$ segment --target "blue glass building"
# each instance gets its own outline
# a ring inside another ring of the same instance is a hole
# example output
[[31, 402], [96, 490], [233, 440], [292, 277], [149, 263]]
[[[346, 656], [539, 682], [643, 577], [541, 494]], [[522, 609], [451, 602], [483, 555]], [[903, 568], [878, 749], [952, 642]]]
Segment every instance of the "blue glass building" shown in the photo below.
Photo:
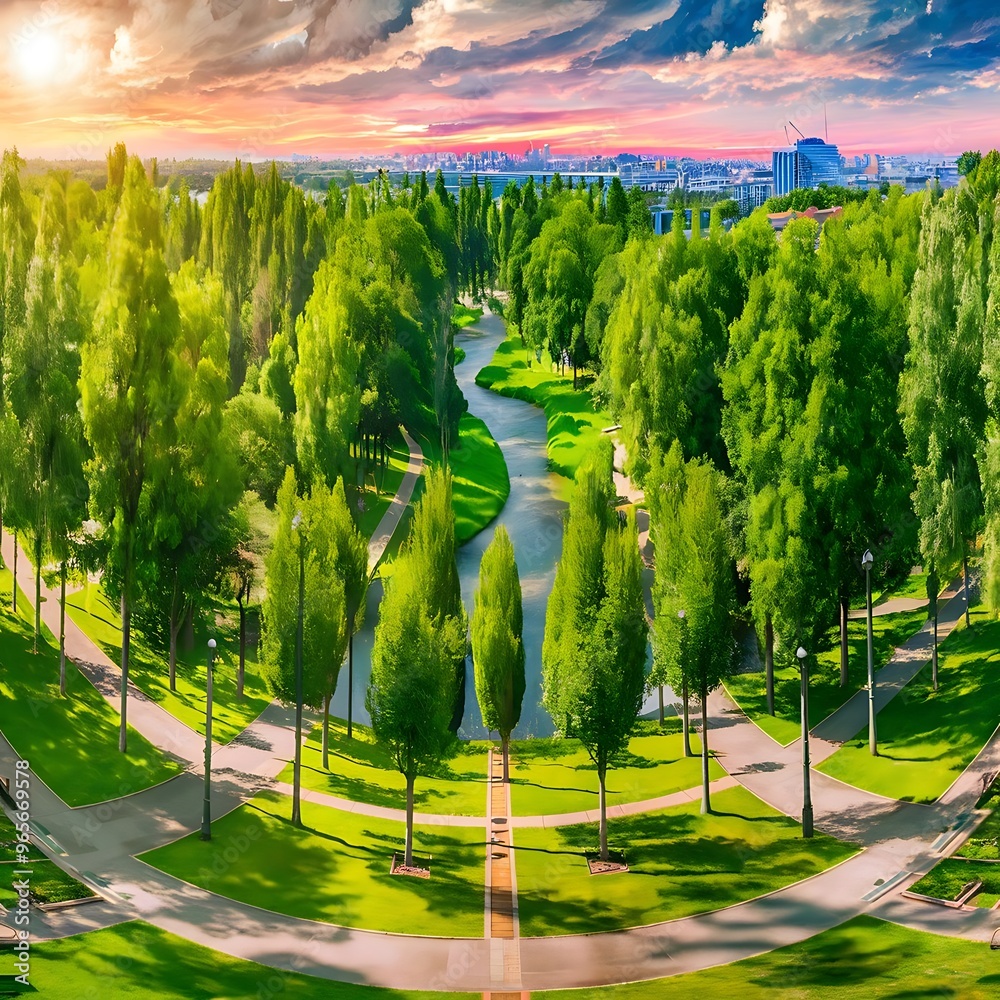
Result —
[[797, 188], [814, 188], [823, 183], [836, 186], [841, 183], [840, 153], [837, 146], [818, 138], [803, 138], [792, 147], [775, 151], [772, 157], [774, 192], [776, 196], [784, 195]]
[[772, 158], [773, 184], [774, 195], [779, 196], [787, 194], [798, 186], [797, 153], [794, 147], [773, 152]]

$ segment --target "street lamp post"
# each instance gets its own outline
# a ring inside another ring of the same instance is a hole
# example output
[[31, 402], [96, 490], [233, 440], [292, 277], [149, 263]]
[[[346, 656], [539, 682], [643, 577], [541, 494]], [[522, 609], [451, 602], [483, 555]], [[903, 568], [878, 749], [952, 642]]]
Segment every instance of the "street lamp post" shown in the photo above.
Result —
[[681, 630], [681, 660], [680, 667], [682, 686], [682, 739], [685, 757], [692, 757], [689, 738], [690, 732], [688, 698], [688, 684], [683, 662], [684, 656], [684, 644], [686, 624], [686, 612], [683, 608], [677, 612]]
[[302, 826], [300, 803], [302, 721], [303, 709], [303, 650], [305, 571], [304, 559], [305, 553], [305, 539], [301, 528], [302, 514], [299, 510], [292, 520], [292, 529], [298, 532], [299, 548], [299, 587], [295, 669], [296, 691], [296, 720], [293, 780], [292, 823], [297, 826]]
[[208, 640], [208, 659], [206, 689], [206, 716], [205, 731], [206, 735], [204, 773], [203, 813], [201, 832], [201, 840], [206, 841], [211, 840], [211, 805], [210, 801], [211, 781], [212, 724], [213, 704], [213, 672], [216, 644], [215, 638]]
[[808, 712], [808, 671], [806, 650], [800, 646], [796, 651], [796, 655], [799, 660], [801, 680], [802, 757], [803, 769], [803, 796], [802, 827], [803, 837], [810, 839], [813, 835], [813, 810], [811, 797], [809, 748], [808, 737], [809, 733]]
[[866, 550], [862, 559], [862, 566], [865, 570], [866, 578], [867, 612], [867, 655], [868, 677], [869, 734], [870, 754], [878, 757], [877, 743], [875, 697], [875, 687], [873, 649], [873, 617], [870, 572], [873, 562], [873, 557], [870, 550]]

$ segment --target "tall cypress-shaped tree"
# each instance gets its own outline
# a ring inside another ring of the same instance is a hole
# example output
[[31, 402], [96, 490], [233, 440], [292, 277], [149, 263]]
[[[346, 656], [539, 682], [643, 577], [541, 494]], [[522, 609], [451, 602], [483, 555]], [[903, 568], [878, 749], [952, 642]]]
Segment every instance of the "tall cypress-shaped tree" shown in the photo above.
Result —
[[123, 192], [110, 237], [107, 278], [91, 330], [81, 348], [81, 394], [84, 429], [94, 455], [87, 467], [93, 513], [111, 539], [113, 573], [120, 585], [122, 629], [120, 751], [127, 750], [127, 688], [140, 504], [150, 465], [169, 446], [178, 402], [175, 382], [173, 349], [179, 333], [179, 316], [163, 259], [160, 206], [140, 160], [133, 156], [126, 167]]
[[[322, 710], [336, 682], [346, 643], [343, 584], [335, 571], [335, 562], [330, 552], [329, 493], [321, 482], [317, 483], [310, 498], [298, 495], [294, 471], [289, 467], [277, 498], [278, 523], [273, 547], [266, 563], [266, 597], [262, 607], [261, 658], [263, 678], [272, 694], [286, 704], [295, 704], [299, 716], [304, 706]], [[297, 678], [298, 618], [302, 615], [302, 703], [298, 702]], [[293, 786], [293, 818], [297, 818], [301, 779], [297, 768]], [[297, 725], [296, 741], [302, 739]]]
[[437, 624], [423, 596], [427, 583], [416, 575], [408, 558], [398, 560], [381, 604], [372, 653], [372, 667], [366, 702], [376, 740], [391, 754], [406, 782], [406, 832], [404, 865], [413, 865], [413, 801], [415, 780], [422, 767], [443, 757], [452, 740], [449, 724], [454, 702], [455, 682], [451, 648], [458, 639], [464, 640], [452, 618], [442, 626]]
[[675, 557], [678, 570], [672, 589], [663, 595], [657, 607], [656, 634], [657, 655], [674, 660], [677, 670], [700, 697], [702, 710], [702, 813], [711, 812], [709, 784], [709, 740], [707, 730], [707, 696], [733, 669], [736, 650], [732, 632], [732, 618], [734, 606], [733, 568], [719, 497], [717, 472], [708, 464], [694, 459], [685, 466], [681, 485], [682, 499], [669, 514], [677, 520], [671, 536], [680, 550]]
[[[83, 434], [78, 405], [80, 364], [79, 347], [81, 325], [74, 269], [66, 254], [68, 239], [64, 188], [53, 179], [43, 195], [35, 252], [28, 273], [24, 323], [11, 330], [7, 338], [7, 394], [19, 426], [25, 457], [29, 463], [21, 482], [30, 517], [28, 532], [31, 537], [35, 568], [35, 612], [34, 635], [36, 651], [40, 631], [42, 574], [45, 558], [55, 556], [61, 564], [61, 617], [65, 615], [65, 587], [70, 533], [79, 528], [85, 516], [86, 488], [83, 478]], [[65, 693], [64, 634], [60, 628], [61, 691]]]
[[457, 567], [454, 511], [452, 501], [452, 476], [446, 469], [434, 468], [425, 474], [425, 491], [416, 508], [408, 543], [407, 554], [415, 576], [427, 587], [426, 601], [428, 612], [435, 623], [444, 631], [449, 623], [454, 622], [454, 633], [462, 636], [461, 641], [456, 640], [452, 643], [450, 655], [455, 679], [455, 697], [451, 727], [457, 733], [464, 710], [467, 617], [461, 600], [461, 586]]
[[624, 521], [613, 512], [612, 453], [610, 440], [605, 439], [579, 470], [564, 535], [563, 552], [547, 607], [543, 654], [543, 701], [560, 731], [581, 741], [595, 765], [599, 782], [600, 810], [600, 859], [608, 861], [606, 798], [606, 776], [617, 755], [627, 747], [644, 696], [647, 629], [635, 519], [631, 511]]
[[509, 781], [509, 746], [511, 734], [519, 721], [525, 687], [525, 654], [522, 637], [523, 619], [521, 591], [513, 547], [503, 525], [497, 528], [480, 562], [480, 584], [475, 596], [475, 605], [471, 625], [472, 652], [474, 663], [476, 693], [485, 727], [500, 733], [503, 758], [503, 781]]

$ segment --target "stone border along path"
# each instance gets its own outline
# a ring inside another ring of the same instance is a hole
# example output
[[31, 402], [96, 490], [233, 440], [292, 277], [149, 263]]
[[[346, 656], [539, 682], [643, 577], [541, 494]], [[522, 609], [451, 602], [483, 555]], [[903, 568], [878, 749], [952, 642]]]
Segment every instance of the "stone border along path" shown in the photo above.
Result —
[[[413, 989], [491, 991], [495, 984], [491, 939], [434, 938], [371, 932], [283, 916], [200, 890], [134, 859], [132, 854], [185, 835], [199, 826], [201, 781], [196, 767], [168, 782], [125, 798], [72, 811], [36, 778], [33, 782], [33, 830], [45, 854], [94, 883], [109, 902], [51, 914], [33, 913], [34, 940], [59, 937], [137, 917], [186, 938], [238, 957], [322, 978]], [[931, 807], [901, 803], [864, 792], [817, 772], [812, 776], [817, 828], [861, 843], [866, 849], [834, 868], [769, 895], [718, 911], [644, 927], [607, 932], [599, 949], [588, 935], [518, 939], [522, 989], [588, 986], [665, 976], [727, 963], [801, 940], [865, 911], [917, 927], [988, 940], [993, 924], [988, 912], [948, 911], [950, 922], [898, 898], [898, 893], [933, 865], [942, 833], [961, 827], [978, 802], [983, 772], [1000, 768], [1000, 730], [948, 791]], [[734, 779], [786, 814], [798, 817], [802, 778], [795, 746], [780, 748], [718, 692], [709, 701], [714, 746]], [[291, 755], [294, 740], [288, 717], [269, 717], [272, 705], [245, 733], [214, 755], [213, 816], [222, 816], [265, 786]], [[0, 763], [9, 766], [15, 755], [5, 740], [0, 742]], [[229, 847], [237, 864], [241, 848], [235, 841]], [[791, 781], [781, 772], [793, 765]], [[894, 658], [878, 675], [896, 666]]]

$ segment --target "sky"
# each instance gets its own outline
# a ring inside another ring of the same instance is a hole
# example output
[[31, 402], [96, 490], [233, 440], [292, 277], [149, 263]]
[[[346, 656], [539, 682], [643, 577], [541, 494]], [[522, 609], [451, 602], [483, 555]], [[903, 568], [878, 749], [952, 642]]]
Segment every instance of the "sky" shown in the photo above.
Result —
[[1000, 109], [1000, 7], [992, 0], [634, 0], [156, 0], [4, 0], [0, 6], [0, 39], [9, 49], [0, 63], [0, 143], [29, 156], [100, 158], [119, 139], [140, 155], [262, 158], [389, 151], [433, 152], [496, 149], [518, 152], [549, 142], [554, 152], [662, 152], [677, 155], [756, 155], [785, 144], [784, 126], [790, 120], [807, 135], [828, 135], [845, 152], [949, 154], [996, 146]]

